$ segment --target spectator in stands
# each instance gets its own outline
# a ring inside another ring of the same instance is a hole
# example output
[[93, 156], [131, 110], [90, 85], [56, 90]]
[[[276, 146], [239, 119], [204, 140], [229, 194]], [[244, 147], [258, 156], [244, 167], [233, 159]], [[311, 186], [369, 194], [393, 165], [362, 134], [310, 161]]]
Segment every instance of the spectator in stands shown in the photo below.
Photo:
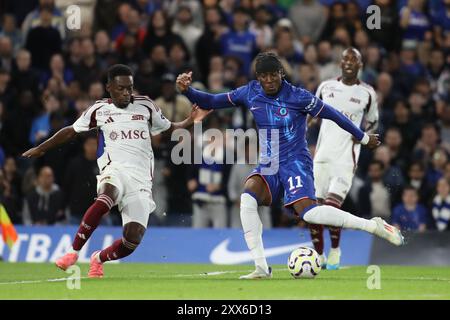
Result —
[[176, 78], [174, 74], [169, 73], [162, 75], [162, 81], [161, 96], [155, 100], [156, 105], [160, 108], [165, 116], [171, 121], [176, 122], [180, 121], [184, 119], [190, 114], [192, 106], [190, 102], [185, 96], [178, 93], [175, 88], [175, 82]]
[[390, 150], [387, 146], [383, 145], [376, 149], [374, 155], [374, 159], [382, 162], [384, 166], [384, 170], [383, 181], [387, 187], [388, 191], [391, 195], [392, 203], [396, 203], [400, 196], [400, 191], [404, 184], [404, 177], [402, 171], [396, 166], [392, 164], [392, 155]]
[[[97, 164], [97, 136], [90, 134], [86, 138], [83, 144], [83, 152], [71, 160], [67, 167], [64, 178], [63, 184], [65, 196], [65, 202], [70, 218], [68, 223], [77, 225], [79, 224], [86, 210], [88, 209], [96, 195], [97, 180], [96, 176], [100, 173]], [[105, 218], [110, 216], [106, 215]]]
[[393, 80], [390, 74], [386, 72], [383, 72], [378, 75], [377, 79], [376, 84], [377, 97], [380, 99], [379, 103], [386, 112], [390, 112], [392, 114], [397, 97], [396, 98], [395, 93], [393, 90]]
[[26, 39], [31, 29], [38, 26], [42, 26], [42, 22], [43, 23], [41, 14], [43, 10], [47, 10], [50, 14], [50, 25], [57, 30], [59, 34], [61, 39], [65, 39], [65, 20], [63, 15], [59, 9], [55, 5], [55, 0], [39, 0], [39, 5], [32, 11], [28, 14], [22, 24], [22, 34], [24, 39]]
[[438, 88], [443, 85], [442, 83], [446, 78], [450, 72], [449, 67], [445, 63], [445, 58], [444, 53], [441, 49], [435, 48], [430, 52], [430, 54], [427, 69], [427, 79], [430, 84], [432, 90], [435, 94], [434, 100], [437, 100], [444, 97], [439, 96]]
[[91, 104], [94, 104], [95, 102], [100, 100], [104, 98], [105, 94], [105, 89], [103, 83], [99, 81], [95, 82], [93, 82], [89, 87], [88, 95], [90, 100]]
[[102, 71], [100, 67], [99, 63], [95, 55], [95, 50], [93, 42], [90, 38], [86, 38], [81, 41], [80, 45], [81, 55], [81, 60], [79, 64], [73, 68], [74, 75], [74, 79], [78, 81], [83, 91], [87, 91], [91, 83], [97, 81], [101, 79]]
[[395, 127], [390, 127], [385, 131], [384, 138], [384, 143], [389, 149], [391, 156], [391, 164], [392, 164], [399, 168], [402, 172], [406, 172], [406, 168], [408, 160], [408, 151], [404, 147], [400, 130]]
[[433, 153], [438, 149], [440, 138], [439, 133], [437, 128], [433, 123], [428, 123], [423, 126], [421, 131], [421, 135], [415, 146], [414, 150], [415, 158], [421, 159], [426, 163], [431, 161]]
[[161, 10], [156, 10], [151, 17], [147, 29], [146, 36], [144, 40], [143, 47], [144, 54], [146, 54], [153, 51], [154, 47], [158, 45], [162, 45], [167, 51], [172, 43], [177, 42], [183, 42], [183, 39], [179, 35], [175, 34], [171, 31], [171, 27], [165, 12]]
[[33, 120], [30, 132], [29, 140], [31, 145], [35, 146], [39, 144], [48, 137], [51, 130], [50, 120], [51, 114], [60, 110], [61, 103], [58, 98], [51, 94], [44, 94], [43, 99], [43, 104], [44, 108], [43, 113], [35, 117]]
[[[192, 228], [205, 228], [209, 227], [218, 228], [225, 228], [228, 224], [228, 218], [226, 204], [226, 195], [227, 167], [224, 163], [225, 155], [225, 150], [222, 139], [216, 139], [203, 147], [203, 156], [201, 164], [194, 165], [189, 168], [190, 172], [187, 187], [192, 194], [193, 207], [192, 224]], [[217, 118], [210, 117], [209, 127], [214, 128], [220, 127]]]
[[202, 82], [205, 83], [208, 76], [211, 70], [209, 68], [211, 57], [220, 55], [220, 36], [227, 30], [224, 21], [223, 17], [218, 7], [207, 7], [204, 13], [205, 27], [202, 34], [196, 43], [195, 52], [196, 61], [201, 75]]
[[[128, 3], [124, 3], [119, 0], [96, 0], [94, 9], [93, 28], [94, 32], [99, 32], [97, 31], [104, 30], [108, 34], [113, 35], [113, 29], [120, 23], [118, 11], [119, 7], [125, 7], [128, 11], [131, 7]], [[119, 33], [120, 31], [115, 31], [115, 35]]]
[[443, 47], [444, 45], [444, 39], [445, 35], [450, 33], [450, 0], [442, 0], [445, 5], [445, 9], [438, 12], [434, 18], [433, 21], [433, 30], [435, 42], [437, 43], [439, 47]]
[[60, 86], [64, 87], [68, 85], [74, 78], [73, 72], [71, 68], [67, 67], [62, 54], [58, 53], [52, 56], [50, 60], [49, 67], [50, 70], [44, 72], [41, 78], [42, 84], [45, 88], [47, 85], [49, 80], [52, 79], [56, 80]]
[[7, 109], [13, 108], [12, 107], [11, 103], [14, 96], [13, 97], [13, 92], [10, 84], [11, 78], [10, 74], [4, 69], [0, 67], [0, 102], [2, 102], [4, 108]]
[[268, 7], [264, 5], [260, 5], [255, 9], [254, 16], [254, 20], [250, 22], [249, 31], [255, 35], [257, 44], [259, 50], [263, 51], [272, 46], [273, 40], [273, 32], [271, 27], [269, 23], [271, 19], [271, 13], [268, 8]]
[[39, 225], [52, 225], [56, 223], [61, 223], [65, 222], [64, 205], [64, 198], [63, 193], [58, 185], [54, 183], [54, 176], [53, 171], [49, 166], [44, 166], [39, 170], [35, 187], [32, 192], [26, 195], [26, 197], [23, 214], [24, 221], [26, 224]]
[[432, 185], [436, 185], [438, 180], [444, 175], [445, 165], [448, 161], [448, 155], [443, 148], [439, 148], [434, 151], [434, 152], [432, 156], [430, 165], [427, 171], [426, 176], [427, 182]]
[[393, 115], [393, 119], [390, 125], [399, 129], [400, 130], [405, 147], [406, 150], [411, 150], [415, 145], [420, 134], [420, 128], [419, 124], [412, 119], [411, 114], [406, 102], [403, 100], [397, 100], [394, 106]]
[[48, 70], [50, 59], [53, 55], [62, 51], [62, 37], [56, 28], [52, 26], [52, 11], [47, 8], [42, 8], [40, 11], [40, 24], [32, 28], [29, 32], [26, 38], [25, 48], [32, 54], [32, 66], [42, 71]]
[[22, 205], [22, 196], [19, 188], [18, 190], [13, 182], [9, 181], [5, 175], [4, 170], [0, 168], [0, 202], [5, 208], [13, 224], [22, 224], [22, 217], [21, 213]]
[[0, 37], [4, 36], [9, 38], [11, 41], [12, 46], [14, 54], [16, 54], [22, 46], [23, 42], [22, 32], [16, 27], [16, 19], [14, 15], [10, 14], [5, 14], [4, 13], [3, 18], [2, 28], [0, 28]]
[[425, 173], [426, 175], [425, 167], [422, 162], [418, 161], [413, 161], [409, 166], [407, 178], [407, 184], [413, 187], [417, 190], [419, 197], [419, 203], [423, 204], [424, 206], [429, 207], [432, 197], [434, 190], [434, 185], [429, 183], [426, 178]]
[[437, 230], [442, 231], [450, 231], [450, 187], [449, 182], [446, 178], [441, 178], [438, 182], [436, 188], [437, 193], [433, 200], [432, 207], [432, 213]]
[[146, 33], [146, 29], [140, 25], [141, 23], [139, 13], [137, 10], [132, 9], [127, 12], [125, 23], [125, 27], [123, 31], [119, 33], [115, 41], [115, 48], [120, 51], [126, 36], [130, 36], [134, 38], [136, 45], [136, 47], [140, 49], [142, 47], [145, 37]]
[[238, 7], [233, 10], [233, 29], [223, 34], [220, 39], [221, 47], [221, 54], [224, 55], [234, 56], [238, 58], [242, 61], [242, 68], [240, 71], [245, 75], [250, 75], [250, 67], [253, 59], [257, 53], [256, 36], [248, 30], [248, 26], [250, 18], [249, 12], [245, 9], [241, 7]]
[[172, 32], [180, 36], [183, 40], [188, 52], [189, 57], [195, 53], [195, 46], [198, 40], [202, 34], [202, 30], [194, 24], [193, 15], [191, 8], [187, 5], [182, 4], [178, 8], [176, 15], [175, 21], [172, 27]]
[[[321, 41], [318, 45], [318, 55], [319, 69], [320, 81], [322, 82], [331, 78], [339, 76], [341, 73], [340, 61], [342, 52], [342, 47], [337, 45], [331, 46], [331, 43], [328, 41]], [[340, 55], [336, 53], [340, 51]]]
[[384, 164], [380, 161], [374, 160], [369, 164], [368, 171], [368, 179], [360, 189], [359, 191], [358, 200], [359, 206], [358, 211], [365, 216], [372, 217], [377, 217], [388, 218], [390, 215], [390, 194], [387, 187], [383, 181], [384, 171]]
[[30, 52], [25, 49], [20, 49], [17, 54], [15, 61], [16, 67], [11, 74], [11, 87], [17, 92], [25, 90], [31, 90], [34, 96], [39, 96], [39, 74], [35, 70], [31, 68], [31, 56]]
[[10, 73], [13, 69], [14, 60], [13, 51], [13, 46], [10, 38], [6, 36], [0, 36], [0, 67]]
[[417, 190], [410, 186], [406, 186], [402, 192], [402, 202], [394, 207], [392, 215], [391, 223], [398, 228], [404, 231], [414, 231], [423, 232], [426, 230], [427, 218], [427, 212], [426, 208], [422, 205], [418, 203], [418, 197]]
[[29, 139], [29, 135], [33, 118], [37, 113], [37, 104], [32, 92], [28, 90], [19, 93], [16, 99], [13, 109], [7, 114], [2, 131], [3, 136], [2, 140], [2, 144], [8, 154], [14, 156], [18, 156], [30, 147]]
[[403, 43], [411, 41], [416, 43], [424, 40], [427, 38], [431, 38], [431, 24], [429, 18], [424, 11], [425, 1], [421, 0], [408, 0], [408, 4], [401, 8], [400, 13], [400, 18], [399, 22], [401, 27], [403, 31]]
[[103, 70], [107, 69], [111, 65], [118, 63], [117, 51], [113, 51], [111, 41], [109, 36], [105, 30], [100, 30], [95, 34], [94, 41], [96, 55], [100, 68]]
[[177, 75], [186, 72], [193, 71], [194, 74], [196, 74], [196, 70], [189, 62], [191, 59], [187, 47], [181, 42], [174, 42], [169, 48], [168, 52], [169, 56], [168, 65], [169, 72]]
[[127, 65], [131, 68], [134, 73], [137, 69], [141, 60], [144, 59], [144, 55], [141, 50], [136, 39], [135, 34], [127, 33], [123, 36], [120, 47], [118, 49], [118, 59], [119, 63]]
[[299, 48], [295, 44], [295, 36], [290, 28], [281, 28], [276, 32], [275, 37], [275, 49], [279, 57], [284, 59], [294, 68], [298, 67], [298, 66], [303, 60], [303, 55]]
[[348, 30], [353, 34], [355, 30], [346, 17], [346, 4], [342, 2], [336, 2], [331, 5], [329, 12], [329, 16], [326, 24], [321, 36], [321, 40], [331, 40], [333, 33], [338, 27], [342, 27]]
[[374, 3], [376, 5], [380, 8], [380, 28], [376, 29], [370, 30], [369, 34], [372, 40], [379, 44], [384, 48], [389, 51], [391, 51], [398, 48], [399, 38], [399, 31], [398, 12], [396, 6], [396, 1], [390, 0], [375, 0]]
[[[364, 64], [363, 71], [361, 77], [362, 80], [375, 87], [375, 85], [379, 76], [379, 72], [381, 63], [381, 54], [378, 46], [374, 45], [370, 45], [365, 48], [361, 50], [366, 58], [364, 59], [366, 60]], [[356, 33], [358, 34], [366, 34], [362, 29]]]
[[304, 44], [311, 43], [316, 43], [321, 35], [327, 21], [327, 8], [317, 0], [297, 0], [291, 5], [289, 12], [289, 17], [293, 24], [297, 35]]

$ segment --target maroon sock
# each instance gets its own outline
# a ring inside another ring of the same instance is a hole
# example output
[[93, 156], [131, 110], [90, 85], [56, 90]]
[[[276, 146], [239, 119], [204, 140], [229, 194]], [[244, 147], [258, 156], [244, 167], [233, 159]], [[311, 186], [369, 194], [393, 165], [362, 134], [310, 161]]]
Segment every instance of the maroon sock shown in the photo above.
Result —
[[329, 227], [329, 231], [331, 240], [331, 247], [333, 248], [337, 248], [339, 247], [341, 232], [342, 228], [336, 227]]
[[323, 253], [324, 244], [323, 235], [323, 225], [311, 224], [309, 224], [309, 227], [312, 240], [315, 249], [321, 256]]
[[87, 241], [96, 228], [99, 224], [103, 215], [107, 213], [113, 205], [113, 201], [109, 197], [105, 195], [100, 195], [96, 200], [89, 208], [86, 212], [75, 237], [72, 245], [74, 250], [79, 251]]
[[103, 262], [113, 260], [117, 260], [125, 257], [129, 255], [136, 249], [137, 245], [137, 244], [132, 243], [122, 238], [117, 240], [110, 246], [104, 249], [100, 252], [100, 261]]
[[[342, 228], [338, 227], [331, 227], [330, 225], [329, 230], [331, 241], [331, 247], [334, 248], [338, 248], [339, 246], [340, 241], [341, 231]], [[328, 205], [335, 207], [339, 209], [340, 209], [342, 203], [338, 200], [333, 198], [328, 198], [325, 200], [325, 204]]]

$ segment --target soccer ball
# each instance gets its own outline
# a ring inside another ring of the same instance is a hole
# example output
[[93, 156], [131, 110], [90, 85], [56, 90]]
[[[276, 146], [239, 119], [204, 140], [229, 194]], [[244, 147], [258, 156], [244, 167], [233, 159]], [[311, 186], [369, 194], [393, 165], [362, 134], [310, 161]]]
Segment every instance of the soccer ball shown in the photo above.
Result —
[[307, 247], [299, 247], [292, 252], [289, 257], [287, 263], [288, 269], [292, 276], [297, 279], [302, 278], [313, 278], [318, 275], [321, 270], [320, 257], [318, 253], [314, 249]]

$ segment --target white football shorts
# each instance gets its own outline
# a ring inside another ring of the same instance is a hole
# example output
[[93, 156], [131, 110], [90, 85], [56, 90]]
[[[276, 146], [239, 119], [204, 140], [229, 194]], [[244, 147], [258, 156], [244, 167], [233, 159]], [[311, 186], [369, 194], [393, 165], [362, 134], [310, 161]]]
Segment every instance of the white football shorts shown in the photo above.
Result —
[[118, 205], [118, 208], [122, 216], [122, 224], [124, 225], [130, 222], [136, 222], [142, 225], [146, 228], [150, 214], [155, 210], [156, 205], [153, 199], [151, 190], [152, 186], [151, 182], [148, 178], [142, 179], [143, 175], [138, 175], [137, 173], [122, 167], [116, 164], [109, 164], [101, 174], [97, 176], [97, 193], [105, 182], [115, 186], [120, 192], [114, 205]]
[[314, 162], [313, 170], [314, 174], [314, 182], [316, 194], [316, 198], [326, 199], [328, 194], [331, 193], [335, 194], [339, 196], [343, 199], [345, 199], [351, 187], [354, 174], [354, 165], [347, 166], [343, 165], [333, 165], [327, 162]]

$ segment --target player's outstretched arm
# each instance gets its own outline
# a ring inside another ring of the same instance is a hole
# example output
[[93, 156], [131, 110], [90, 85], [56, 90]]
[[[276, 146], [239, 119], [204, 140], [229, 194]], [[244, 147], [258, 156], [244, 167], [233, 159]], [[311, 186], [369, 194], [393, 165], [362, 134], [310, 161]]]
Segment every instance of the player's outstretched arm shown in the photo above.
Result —
[[191, 88], [192, 78], [192, 72], [179, 74], [176, 81], [176, 86], [177, 90], [183, 94], [193, 103], [200, 105], [204, 109], [215, 109], [226, 108], [235, 106], [232, 102], [228, 93], [215, 94], [211, 94], [207, 93]]
[[63, 128], [56, 133], [51, 137], [36, 147], [30, 149], [22, 154], [23, 157], [31, 158], [35, 157], [39, 157], [45, 154], [49, 150], [57, 146], [65, 143], [69, 141], [75, 137], [77, 133], [72, 126], [68, 126]]
[[365, 145], [370, 148], [374, 148], [380, 145], [379, 136], [378, 134], [368, 134], [364, 132], [359, 128], [352, 123], [349, 119], [335, 109], [323, 102], [323, 107], [316, 116], [318, 116], [321, 118], [328, 119], [333, 121], [343, 129], [352, 134], [361, 144]]
[[171, 123], [171, 127], [166, 131], [170, 132], [176, 129], [187, 128], [191, 126], [195, 123], [202, 122], [205, 117], [213, 111], [214, 110], [208, 110], [200, 108], [198, 105], [194, 104], [189, 117], [184, 120], [180, 122], [173, 122]]

